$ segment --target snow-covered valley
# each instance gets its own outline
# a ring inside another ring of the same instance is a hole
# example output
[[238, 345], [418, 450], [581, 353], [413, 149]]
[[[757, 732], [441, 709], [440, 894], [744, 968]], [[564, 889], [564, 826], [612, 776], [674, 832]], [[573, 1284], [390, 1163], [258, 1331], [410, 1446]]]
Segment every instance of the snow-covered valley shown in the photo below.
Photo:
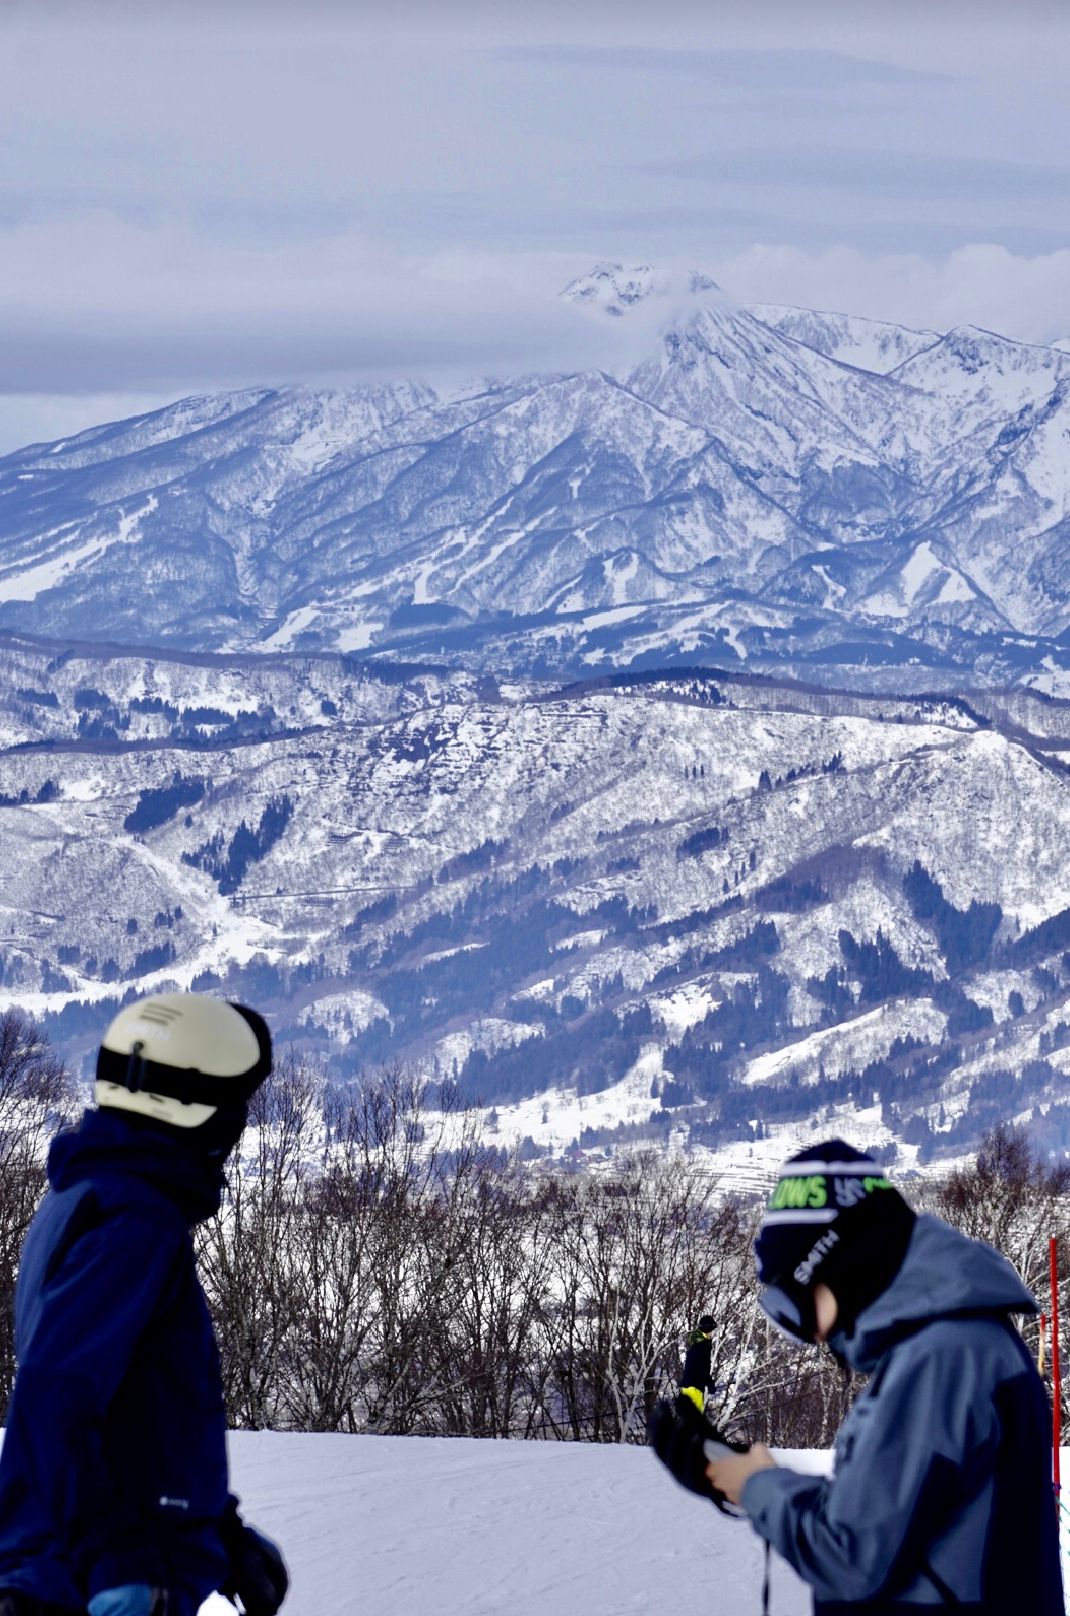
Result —
[[1070, 1039], [1069, 708], [1036, 696], [907, 699], [855, 696], [699, 670], [565, 685], [383, 668], [340, 656], [237, 658], [82, 651], [10, 636], [2, 650], [0, 799], [2, 1002], [36, 1014], [77, 1063], [124, 994], [179, 985], [240, 995], [268, 1010], [279, 1037], [346, 1078], [397, 1060], [484, 1110], [487, 1138], [533, 1157], [600, 1156], [642, 1141], [709, 1152], [729, 1183], [757, 1184], [789, 1141], [835, 1125], [910, 1164], [968, 1149], [998, 1115], [1028, 1120], [1055, 1150], [1067, 1144], [1063, 1088]]

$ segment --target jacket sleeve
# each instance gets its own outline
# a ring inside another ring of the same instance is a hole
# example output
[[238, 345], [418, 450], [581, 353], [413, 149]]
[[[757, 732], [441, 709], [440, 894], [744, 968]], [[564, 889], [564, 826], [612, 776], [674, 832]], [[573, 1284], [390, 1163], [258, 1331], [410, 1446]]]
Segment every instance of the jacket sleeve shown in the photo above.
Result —
[[711, 1362], [712, 1350], [710, 1341], [691, 1343], [687, 1350], [680, 1382], [681, 1387], [686, 1386], [695, 1387], [702, 1390], [713, 1389], [711, 1377]]
[[183, 1256], [183, 1230], [163, 1220], [128, 1214], [109, 1217], [82, 1234], [44, 1284], [32, 1333], [22, 1349], [4, 1443], [14, 1445], [22, 1478], [44, 1518], [56, 1523], [78, 1572], [89, 1583], [93, 1561], [106, 1547], [117, 1521], [120, 1478], [111, 1474], [106, 1455], [108, 1413], [145, 1330], [167, 1298]]
[[864, 1395], [851, 1413], [841, 1435], [835, 1475], [826, 1481], [781, 1468], [758, 1471], [747, 1483], [741, 1500], [755, 1528], [813, 1588], [818, 1599], [849, 1602], [874, 1600], [900, 1575], [908, 1579], [921, 1570], [929, 1548], [962, 1490], [964, 1466], [990, 1464], [998, 1438], [996, 1413], [988, 1386], [980, 1384], [977, 1355], [963, 1351], [961, 1337], [927, 1344], [920, 1335], [894, 1357], [883, 1375], [877, 1395]]

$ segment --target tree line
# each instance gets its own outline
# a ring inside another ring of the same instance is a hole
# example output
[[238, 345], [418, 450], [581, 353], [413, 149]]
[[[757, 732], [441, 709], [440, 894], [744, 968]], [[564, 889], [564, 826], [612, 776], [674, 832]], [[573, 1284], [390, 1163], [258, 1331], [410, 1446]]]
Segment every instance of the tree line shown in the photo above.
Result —
[[[197, 1228], [198, 1256], [219, 1339], [229, 1420], [243, 1428], [627, 1442], [642, 1442], [652, 1401], [675, 1390], [685, 1334], [702, 1312], [713, 1316], [711, 1417], [747, 1437], [789, 1446], [826, 1446], [857, 1387], [821, 1348], [803, 1350], [779, 1337], [758, 1309], [751, 1246], [761, 1204], [721, 1193], [715, 1178], [695, 1158], [638, 1152], [570, 1171], [489, 1146], [480, 1136], [475, 1111], [425, 1108], [420, 1083], [398, 1068], [342, 1090], [306, 1060], [288, 1054], [259, 1094], [218, 1215]], [[0, 1402], [6, 1403], [14, 1371], [11, 1308], [19, 1245], [43, 1189], [46, 1141], [79, 1107], [66, 1073], [31, 1021], [10, 1012], [0, 1018]], [[1045, 1292], [1049, 1233], [1063, 1235], [1064, 1265], [1070, 1255], [1070, 1168], [1042, 1159], [1022, 1132], [997, 1126], [971, 1164], [922, 1189], [924, 1204], [1006, 1252], [1038, 1295]]]

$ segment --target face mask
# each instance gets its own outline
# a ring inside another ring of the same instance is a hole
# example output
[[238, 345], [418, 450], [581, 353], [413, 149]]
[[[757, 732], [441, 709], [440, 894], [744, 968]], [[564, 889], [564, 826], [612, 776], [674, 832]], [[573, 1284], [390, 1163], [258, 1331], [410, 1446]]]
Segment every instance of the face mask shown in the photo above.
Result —
[[221, 1161], [227, 1157], [237, 1143], [246, 1125], [248, 1112], [245, 1103], [231, 1103], [217, 1108], [214, 1114], [196, 1129], [189, 1130], [188, 1139], [198, 1150], [211, 1159]]
[[789, 1280], [764, 1286], [759, 1294], [759, 1303], [769, 1319], [781, 1332], [798, 1341], [812, 1343], [816, 1340], [817, 1323], [812, 1288], [799, 1286]]

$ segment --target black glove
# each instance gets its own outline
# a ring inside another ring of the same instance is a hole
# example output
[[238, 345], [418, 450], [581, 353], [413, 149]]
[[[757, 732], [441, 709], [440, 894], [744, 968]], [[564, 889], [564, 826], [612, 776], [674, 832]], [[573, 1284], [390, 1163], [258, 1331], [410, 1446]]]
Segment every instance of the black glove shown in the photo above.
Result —
[[697, 1495], [710, 1500], [723, 1512], [728, 1513], [732, 1508], [723, 1494], [713, 1487], [705, 1473], [710, 1458], [704, 1445], [709, 1441], [722, 1445], [735, 1453], [748, 1452], [748, 1445], [727, 1437], [711, 1424], [690, 1399], [680, 1396], [673, 1401], [658, 1401], [652, 1410], [648, 1422], [649, 1441], [657, 1456], [680, 1484]]
[[289, 1585], [289, 1575], [281, 1552], [274, 1542], [242, 1521], [235, 1510], [223, 1522], [223, 1536], [230, 1563], [227, 1578], [220, 1591], [233, 1602], [238, 1601], [246, 1616], [275, 1616], [285, 1598]]

